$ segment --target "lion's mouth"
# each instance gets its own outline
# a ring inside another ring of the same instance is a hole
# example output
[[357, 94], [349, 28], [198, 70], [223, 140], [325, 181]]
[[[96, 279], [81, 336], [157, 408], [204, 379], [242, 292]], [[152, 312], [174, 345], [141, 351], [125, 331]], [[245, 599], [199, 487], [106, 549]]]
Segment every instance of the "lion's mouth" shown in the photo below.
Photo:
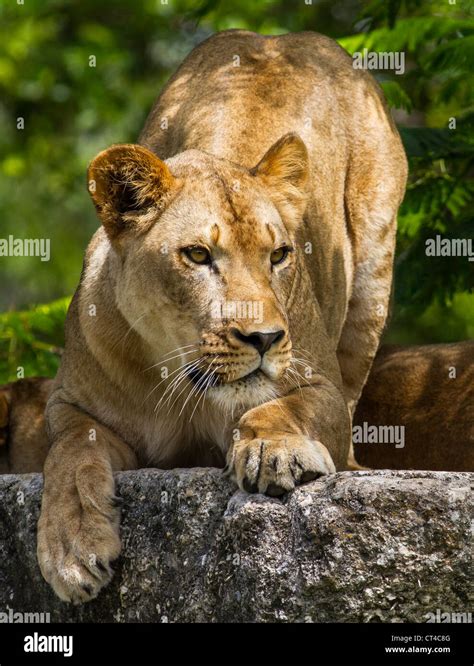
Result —
[[259, 367], [251, 371], [250, 372], [231, 381], [226, 381], [222, 375], [211, 372], [207, 369], [203, 370], [199, 369], [192, 369], [187, 373], [189, 378], [195, 385], [199, 385], [200, 388], [209, 388], [226, 385], [231, 385], [238, 382], [250, 382], [254, 379], [265, 374], [260, 367]]
[[264, 374], [260, 367], [256, 369], [241, 377], [237, 380], [234, 381], [244, 381], [253, 379], [255, 377], [262, 376], [260, 375]]

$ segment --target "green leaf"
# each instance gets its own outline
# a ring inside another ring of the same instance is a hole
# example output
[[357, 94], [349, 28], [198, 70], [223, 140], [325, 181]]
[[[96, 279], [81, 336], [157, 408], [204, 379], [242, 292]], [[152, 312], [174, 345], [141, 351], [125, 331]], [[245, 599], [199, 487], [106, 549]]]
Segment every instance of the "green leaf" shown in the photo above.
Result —
[[434, 70], [444, 70], [450, 68], [463, 71], [472, 71], [474, 60], [474, 35], [469, 35], [464, 37], [458, 36], [458, 38], [442, 44], [425, 57], [423, 65]]
[[24, 377], [39, 376], [54, 376], [58, 368], [64, 342], [64, 323], [70, 298], [63, 298], [49, 304], [38, 306], [28, 311], [14, 311], [0, 314], [0, 383], [17, 380], [19, 368], [23, 369]]
[[474, 155], [474, 146], [470, 142], [464, 141], [451, 130], [446, 128], [406, 127], [400, 127], [399, 130], [407, 155], [411, 157], [430, 159], [435, 159], [470, 155]]
[[388, 104], [390, 108], [400, 108], [410, 112], [413, 106], [411, 99], [402, 87], [395, 81], [385, 81], [380, 83]]
[[443, 38], [451, 37], [456, 39], [455, 43], [459, 43], [458, 34], [474, 34], [474, 21], [470, 19], [449, 18], [442, 16], [421, 17], [417, 16], [398, 20], [394, 29], [382, 28], [373, 31], [339, 39], [340, 45], [352, 54], [365, 48], [371, 51], [385, 52], [390, 51], [415, 51], [421, 46], [425, 48], [429, 42], [436, 42]]

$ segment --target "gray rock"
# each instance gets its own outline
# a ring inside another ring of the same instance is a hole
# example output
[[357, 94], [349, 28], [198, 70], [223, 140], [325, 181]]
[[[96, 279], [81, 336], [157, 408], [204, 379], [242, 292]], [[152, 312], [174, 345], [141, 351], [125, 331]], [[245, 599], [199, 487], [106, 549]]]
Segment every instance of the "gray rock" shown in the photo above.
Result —
[[42, 485], [42, 475], [0, 476], [0, 611], [50, 612], [51, 621], [256, 622], [312, 622], [425, 621], [428, 612], [465, 612], [472, 609], [472, 584], [473, 474], [440, 472], [343, 472], [308, 484], [287, 495], [283, 500], [242, 493], [216, 469], [145, 470], [117, 474], [117, 493], [123, 498], [122, 525], [123, 553], [115, 565], [114, 581], [91, 603], [77, 608], [59, 601], [42, 578], [36, 562], [36, 529]]

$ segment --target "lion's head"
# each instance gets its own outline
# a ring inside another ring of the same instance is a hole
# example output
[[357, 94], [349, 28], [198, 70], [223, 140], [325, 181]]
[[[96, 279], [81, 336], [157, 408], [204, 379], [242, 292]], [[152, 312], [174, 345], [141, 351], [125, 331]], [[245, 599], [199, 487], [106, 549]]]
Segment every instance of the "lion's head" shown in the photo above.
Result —
[[117, 305], [128, 322], [144, 340], [151, 352], [150, 357], [174, 367], [175, 378], [186, 376], [211, 399], [225, 405], [253, 406], [271, 398], [290, 364], [292, 346], [286, 309], [295, 273], [295, 233], [307, 202], [308, 158], [305, 145], [297, 135], [288, 134], [275, 143], [252, 170], [196, 150], [186, 151], [164, 162], [148, 150], [137, 145], [116, 145], [100, 153], [89, 166], [89, 190], [102, 223], [114, 249], [113, 276]]

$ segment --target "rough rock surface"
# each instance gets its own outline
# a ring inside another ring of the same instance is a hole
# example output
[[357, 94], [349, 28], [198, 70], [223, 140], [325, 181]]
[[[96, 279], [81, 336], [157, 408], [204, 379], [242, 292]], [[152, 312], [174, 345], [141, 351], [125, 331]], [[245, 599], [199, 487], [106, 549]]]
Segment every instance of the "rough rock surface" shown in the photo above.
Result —
[[58, 600], [41, 577], [36, 561], [36, 529], [42, 484], [42, 475], [0, 476], [0, 611], [49, 612], [53, 621], [153, 621], [162, 622], [231, 621], [285, 621], [308, 622], [405, 621], [424, 622], [428, 612], [464, 612], [472, 609], [472, 582], [473, 474], [436, 472], [344, 472], [307, 484], [280, 500], [241, 492], [215, 468], [165, 471], [147, 470], [117, 474], [117, 490], [123, 499], [122, 524], [123, 554], [115, 565], [114, 581], [96, 600], [82, 607], [73, 607]]

